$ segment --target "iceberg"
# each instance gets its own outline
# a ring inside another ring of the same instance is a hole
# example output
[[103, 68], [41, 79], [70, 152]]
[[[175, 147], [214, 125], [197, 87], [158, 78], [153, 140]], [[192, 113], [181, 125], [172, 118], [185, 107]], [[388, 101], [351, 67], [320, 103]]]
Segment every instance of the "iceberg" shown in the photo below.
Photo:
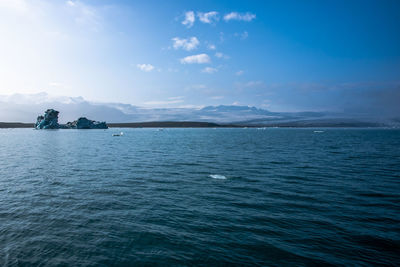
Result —
[[38, 116], [35, 125], [35, 129], [108, 129], [106, 122], [101, 122], [87, 119], [86, 117], [81, 117], [76, 120], [72, 122], [68, 122], [68, 123], [64, 125], [58, 124], [58, 117], [59, 111], [52, 109], [46, 109], [44, 116], [42, 115]]
[[42, 115], [38, 116], [35, 124], [35, 128], [38, 129], [59, 129], [60, 127], [59, 123], [58, 122], [58, 116], [59, 112], [53, 109], [48, 109], [47, 111], [46, 109], [44, 116]]

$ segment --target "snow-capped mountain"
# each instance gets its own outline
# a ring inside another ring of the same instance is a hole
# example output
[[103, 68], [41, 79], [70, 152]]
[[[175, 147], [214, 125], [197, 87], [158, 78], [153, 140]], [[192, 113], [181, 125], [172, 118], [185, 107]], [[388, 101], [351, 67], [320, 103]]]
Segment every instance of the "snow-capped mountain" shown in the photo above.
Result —
[[355, 118], [348, 115], [323, 112], [273, 112], [255, 107], [230, 105], [208, 106], [201, 108], [147, 108], [121, 103], [101, 103], [88, 101], [81, 97], [52, 96], [44, 92], [35, 94], [22, 94], [0, 95], [0, 122], [24, 122], [29, 123], [35, 121], [37, 116], [43, 113], [46, 109], [51, 108], [60, 111], [60, 122], [65, 123], [82, 116], [95, 120], [106, 121], [112, 123], [160, 121], [197, 121], [222, 123], [253, 124], [261, 125], [265, 124], [294, 122], [305, 121], [316, 121], [337, 120], [335, 121], [354, 119], [365, 121], [366, 118]]

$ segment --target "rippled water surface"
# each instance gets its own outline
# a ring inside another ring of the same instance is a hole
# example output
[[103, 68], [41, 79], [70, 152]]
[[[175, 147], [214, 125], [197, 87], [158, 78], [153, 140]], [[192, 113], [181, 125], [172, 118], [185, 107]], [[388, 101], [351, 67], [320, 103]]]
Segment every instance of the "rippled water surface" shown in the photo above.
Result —
[[[0, 265], [91, 265], [207, 265], [304, 265], [326, 264], [342, 265], [377, 264], [400, 265], [400, 130], [325, 129], [321, 132], [314, 129], [168, 129], [161, 131], [154, 129], [63, 130], [0, 129]], [[118, 137], [111, 136], [123, 130], [125, 135]]]

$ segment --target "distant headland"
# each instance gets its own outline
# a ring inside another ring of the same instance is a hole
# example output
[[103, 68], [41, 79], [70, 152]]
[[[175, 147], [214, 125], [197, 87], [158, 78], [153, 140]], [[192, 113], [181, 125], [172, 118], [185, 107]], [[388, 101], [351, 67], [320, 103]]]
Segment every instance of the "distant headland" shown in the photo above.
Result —
[[4, 122], [0, 122], [0, 128], [30, 128], [34, 127], [36, 129], [95, 129], [120, 128], [205, 128], [222, 128], [231, 127], [231, 128], [246, 127], [251, 128], [266, 127], [313, 128], [314, 127], [337, 127], [341, 128], [370, 127], [393, 127], [393, 125], [376, 122], [369, 122], [346, 118], [338, 119], [333, 118], [309, 119], [293, 118], [293, 120], [285, 121], [278, 121], [250, 120], [238, 122], [224, 123], [220, 123], [200, 121], [183, 121], [179, 120], [169, 121], [153, 121], [139, 122], [109, 123], [90, 120], [85, 117], [81, 117], [74, 121], [63, 124], [58, 124], [58, 117], [59, 111], [52, 109], [46, 109], [45, 114], [37, 117], [36, 123]]
[[81, 117], [76, 120], [72, 122], [68, 122], [67, 124], [58, 124], [58, 117], [59, 111], [52, 109], [46, 109], [44, 116], [42, 115], [38, 116], [36, 122], [34, 126], [37, 129], [108, 129], [106, 122], [101, 122], [90, 120], [84, 117]]

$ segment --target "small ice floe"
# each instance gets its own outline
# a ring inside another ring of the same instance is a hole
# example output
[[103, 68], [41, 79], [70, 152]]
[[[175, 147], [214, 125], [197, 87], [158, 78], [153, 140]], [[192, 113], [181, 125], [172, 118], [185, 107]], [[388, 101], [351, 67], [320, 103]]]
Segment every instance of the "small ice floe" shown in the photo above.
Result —
[[121, 133], [115, 133], [111, 135], [113, 136], [123, 136], [123, 132], [119, 132]]
[[315, 130], [314, 133], [323, 133], [325, 131], [319, 130]]
[[214, 179], [227, 179], [227, 177], [222, 175], [214, 174], [208, 176]]

